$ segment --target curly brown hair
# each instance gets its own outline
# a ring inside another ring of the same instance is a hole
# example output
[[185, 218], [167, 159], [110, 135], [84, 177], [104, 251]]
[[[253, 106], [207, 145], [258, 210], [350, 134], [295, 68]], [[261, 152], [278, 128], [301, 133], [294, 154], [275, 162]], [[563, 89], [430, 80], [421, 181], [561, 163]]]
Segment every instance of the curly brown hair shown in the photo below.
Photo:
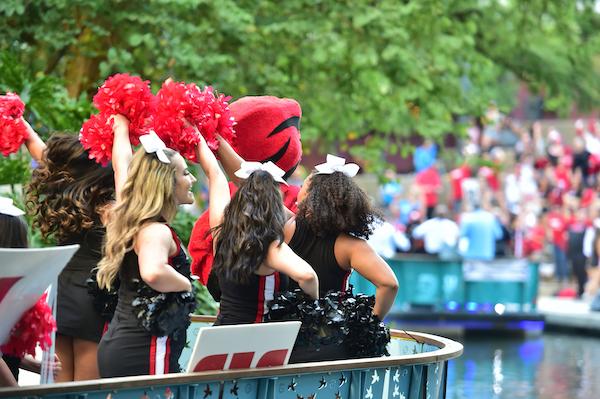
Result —
[[275, 241], [284, 242], [283, 230], [285, 222], [285, 215], [279, 185], [270, 174], [264, 171], [254, 171], [241, 185], [224, 211], [222, 224], [213, 229], [213, 233], [216, 238], [216, 246], [213, 267], [216, 273], [239, 283], [246, 283], [265, 260], [270, 245]]
[[32, 173], [32, 177], [25, 189], [27, 199], [26, 204], [28, 210], [33, 216], [32, 226], [39, 229], [45, 239], [53, 237], [60, 243], [68, 242], [82, 232], [100, 224], [100, 210], [114, 200], [114, 178], [112, 166], [103, 167], [89, 158], [87, 153], [81, 145], [77, 136], [65, 134], [54, 134], [48, 141], [41, 164]]
[[305, 221], [313, 233], [318, 236], [336, 236], [343, 233], [360, 238], [368, 239], [372, 233], [376, 222], [381, 221], [383, 217], [380, 211], [373, 207], [367, 194], [349, 177], [340, 172], [335, 172], [331, 174], [312, 174], [309, 180], [304, 182], [308, 185], [306, 197], [299, 203], [296, 218]]

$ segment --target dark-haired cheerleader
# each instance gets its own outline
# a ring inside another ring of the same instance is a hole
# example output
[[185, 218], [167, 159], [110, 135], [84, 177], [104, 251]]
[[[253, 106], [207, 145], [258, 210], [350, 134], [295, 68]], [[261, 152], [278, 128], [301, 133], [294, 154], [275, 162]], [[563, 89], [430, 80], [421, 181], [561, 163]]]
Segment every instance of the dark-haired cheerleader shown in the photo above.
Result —
[[210, 275], [217, 278], [220, 291], [220, 312], [215, 325], [259, 323], [263, 322], [269, 300], [272, 300], [277, 292], [286, 288], [287, 276], [292, 280], [310, 297], [318, 298], [318, 281], [314, 270], [284, 243], [284, 227], [286, 216], [279, 188], [284, 172], [272, 163], [242, 162], [242, 168], [235, 174], [244, 180], [224, 211], [222, 224], [215, 230], [216, 239], [214, 265]]
[[[346, 291], [351, 270], [355, 270], [376, 286], [376, 293], [373, 314], [382, 320], [392, 307], [398, 288], [398, 282], [390, 267], [370, 246], [366, 240], [371, 234], [375, 224], [382, 219], [379, 212], [373, 208], [367, 195], [352, 179], [360, 168], [355, 164], [346, 164], [343, 158], [327, 155], [327, 163], [316, 166], [316, 170], [306, 179], [298, 196], [298, 211], [295, 218], [290, 219], [285, 225], [285, 236], [292, 250], [314, 267], [320, 282], [320, 297], [331, 291]], [[311, 353], [313, 348], [309, 348], [305, 351], [297, 349], [292, 355], [291, 363], [312, 360], [331, 360], [347, 357], [341, 348], [326, 348], [319, 352]]]

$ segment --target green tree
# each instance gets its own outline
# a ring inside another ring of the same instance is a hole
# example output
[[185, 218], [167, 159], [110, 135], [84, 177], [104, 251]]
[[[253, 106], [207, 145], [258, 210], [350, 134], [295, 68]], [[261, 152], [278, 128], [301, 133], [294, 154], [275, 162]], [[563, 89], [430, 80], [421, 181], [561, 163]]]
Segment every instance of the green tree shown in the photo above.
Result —
[[218, 90], [236, 97], [252, 94], [269, 94], [296, 98], [303, 106], [303, 141], [327, 149], [351, 138], [367, 138], [362, 145], [352, 145], [351, 153], [373, 161], [372, 167], [381, 166], [381, 151], [398, 152], [403, 135], [416, 133], [433, 138], [461, 130], [457, 115], [479, 116], [492, 99], [505, 111], [512, 107], [517, 83], [522, 81], [544, 96], [547, 108], [567, 112], [573, 102], [583, 109], [597, 105], [600, 99], [600, 15], [594, 11], [595, 1], [500, 0], [378, 0], [295, 0], [287, 1], [265, 0], [119, 0], [107, 1], [85, 0], [5, 0], [0, 3], [0, 16], [6, 22], [0, 29], [0, 48], [13, 51], [34, 76], [40, 74], [63, 79], [71, 96], [87, 95], [88, 100], [105, 77], [118, 71], [138, 74], [158, 84], [167, 77], [217, 86]]

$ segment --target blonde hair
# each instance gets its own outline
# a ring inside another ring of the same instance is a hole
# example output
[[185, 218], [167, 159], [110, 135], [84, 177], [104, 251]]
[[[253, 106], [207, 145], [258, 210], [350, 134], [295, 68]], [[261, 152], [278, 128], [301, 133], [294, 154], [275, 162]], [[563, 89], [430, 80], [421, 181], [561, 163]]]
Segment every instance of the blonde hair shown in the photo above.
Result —
[[[123, 188], [120, 201], [113, 210], [108, 224], [103, 256], [98, 265], [97, 279], [99, 287], [110, 289], [118, 273], [125, 254], [133, 248], [136, 235], [145, 224], [163, 220], [168, 222], [174, 218], [177, 211], [177, 205], [175, 197], [175, 190], [176, 168], [173, 162], [169, 163], [161, 163], [155, 154], [147, 154], [144, 149], [139, 149], [134, 156], [129, 168], [127, 180]], [[175, 158], [177, 153], [168, 149], [164, 151], [172, 162]]]

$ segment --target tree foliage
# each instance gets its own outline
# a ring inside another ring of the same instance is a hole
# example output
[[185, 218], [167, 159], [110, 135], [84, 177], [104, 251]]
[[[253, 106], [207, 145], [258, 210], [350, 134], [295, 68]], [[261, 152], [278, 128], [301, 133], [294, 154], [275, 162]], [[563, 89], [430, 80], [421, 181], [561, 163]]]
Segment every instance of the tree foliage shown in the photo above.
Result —
[[157, 84], [167, 77], [216, 86], [220, 91], [236, 97], [254, 94], [267, 94], [297, 98], [303, 108], [303, 140], [308, 143], [318, 142], [325, 149], [351, 138], [367, 137], [364, 144], [351, 147], [354, 155], [380, 161], [380, 150], [397, 151], [399, 137], [414, 133], [434, 138], [460, 130], [457, 115], [480, 115], [492, 99], [505, 111], [512, 107], [517, 83], [522, 80], [536, 92], [543, 93], [548, 108], [567, 112], [573, 102], [585, 109], [597, 105], [600, 99], [600, 15], [594, 11], [594, 0], [566, 1], [528, 0], [401, 0], [290, 0], [126, 0], [3, 0], [0, 4], [0, 17], [7, 22], [0, 27], [0, 49], [12, 51], [34, 79], [63, 79], [72, 99], [83, 95], [88, 101], [99, 83], [114, 72], [136, 73]]

